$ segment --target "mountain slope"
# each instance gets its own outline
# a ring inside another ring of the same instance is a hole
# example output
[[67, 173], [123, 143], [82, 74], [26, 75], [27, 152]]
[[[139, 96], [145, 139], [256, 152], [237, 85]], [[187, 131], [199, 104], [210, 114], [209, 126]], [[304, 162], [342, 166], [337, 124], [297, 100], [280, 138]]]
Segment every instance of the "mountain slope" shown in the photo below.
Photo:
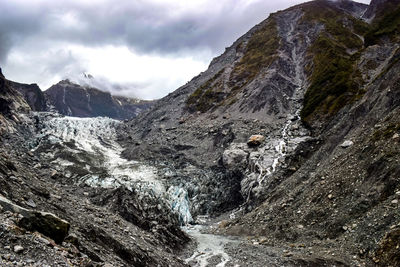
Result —
[[367, 5], [325, 1], [313, 1], [272, 15], [240, 38], [220, 56], [214, 59], [206, 71], [158, 102], [151, 111], [145, 113], [132, 122], [129, 140], [136, 145], [127, 147], [125, 155], [130, 158], [142, 158], [153, 159], [163, 155], [170, 155], [175, 158], [175, 162], [184, 162], [199, 166], [206, 166], [233, 176], [231, 188], [241, 188], [241, 196], [248, 195], [250, 188], [258, 181], [248, 168], [245, 180], [240, 172], [227, 169], [220, 160], [224, 150], [235, 149], [235, 145], [245, 143], [252, 134], [262, 134], [266, 136], [268, 145], [263, 146], [263, 151], [252, 158], [253, 164], [260, 164], [263, 173], [267, 173], [276, 168], [283, 151], [274, 149], [285, 139], [285, 153], [291, 151], [310, 134], [307, 127], [323, 123], [337, 112], [346, 104], [358, 99], [362, 94], [357, 73], [354, 69], [353, 58], [359, 55], [355, 52], [363, 46], [360, 36], [367, 27], [365, 23], [354, 17], [367, 9]]
[[[129, 124], [131, 131], [124, 137], [125, 157], [156, 162], [167, 161], [168, 170], [187, 184], [192, 212], [217, 214], [228, 208], [243, 204], [237, 219], [227, 223], [226, 233], [264, 239], [269, 244], [305, 244], [322, 257], [332, 257], [332, 253], [352, 264], [370, 260], [377, 250], [376, 261], [390, 257], [378, 249], [380, 245], [376, 241], [382, 239], [382, 244], [389, 244], [384, 235], [396, 228], [400, 221], [398, 210], [399, 172], [399, 129], [398, 125], [399, 103], [399, 73], [398, 14], [399, 1], [372, 1], [370, 6], [348, 1], [326, 1], [320, 0], [302, 4], [274, 14], [240, 38], [220, 56], [214, 59], [206, 71], [158, 102], [150, 111], [143, 114]], [[252, 134], [262, 134], [266, 139], [252, 146], [245, 144]], [[210, 191], [219, 198], [208, 197], [209, 202], [202, 201]], [[229, 177], [229, 183], [220, 177]]]

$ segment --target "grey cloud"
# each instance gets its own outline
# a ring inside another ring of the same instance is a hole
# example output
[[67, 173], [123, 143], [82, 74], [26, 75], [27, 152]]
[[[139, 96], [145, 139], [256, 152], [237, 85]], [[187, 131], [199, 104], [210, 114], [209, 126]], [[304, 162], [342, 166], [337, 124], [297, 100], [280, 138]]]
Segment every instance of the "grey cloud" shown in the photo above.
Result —
[[[13, 63], [13, 69], [3, 69], [5, 73], [12, 72], [14, 77], [22, 78], [39, 83], [55, 79], [55, 77], [67, 77], [86, 71], [85, 64], [82, 59], [74, 57], [66, 48], [55, 52], [50, 48], [59, 47], [66, 47], [70, 44], [76, 44], [88, 47], [101, 47], [107, 45], [124, 45], [136, 53], [143, 54], [156, 54], [164, 56], [179, 57], [187, 55], [202, 56], [205, 50], [216, 56], [225, 48], [253, 26], [267, 18], [269, 13], [281, 9], [303, 2], [303, 0], [288, 0], [276, 1], [254, 0], [249, 4], [244, 0], [221, 0], [217, 2], [208, 1], [206, 6], [195, 10], [176, 11], [173, 6], [163, 3], [155, 3], [143, 0], [95, 1], [59, 0], [24, 1], [18, 0], [12, 1], [0, 0], [0, 65], [4, 65], [7, 61], [7, 55], [15, 49], [23, 56], [30, 55], [36, 55], [17, 65]], [[128, 91], [117, 89], [123, 87], [138, 91], [140, 86], [143, 95], [144, 90], [153, 91], [158, 82], [155, 77], [155, 84], [145, 84], [107, 85], [110, 91], [121, 92], [126, 96]], [[53, 51], [46, 54], [42, 51]]]
[[[281, 1], [277, 4], [272, 4], [265, 1], [259, 1], [245, 7], [241, 1], [224, 1], [220, 11], [214, 11], [212, 6], [197, 11], [170, 16], [173, 11], [170, 6], [143, 1], [106, 1], [104, 5], [90, 5], [64, 1], [43, 1], [36, 5], [28, 2], [23, 4], [19, 1], [0, 1], [0, 8], [5, 11], [0, 18], [0, 30], [2, 34], [3, 58], [9, 47], [33, 36], [40, 36], [43, 40], [47, 39], [72, 42], [92, 46], [108, 44], [126, 44], [132, 49], [142, 52], [173, 53], [189, 49], [207, 48], [213, 51], [219, 51], [260, 20], [267, 17], [268, 13], [274, 9], [287, 7], [289, 2]], [[64, 24], [60, 17], [66, 14], [70, 14], [77, 19], [78, 27], [70, 27]], [[4, 43], [4, 39], [10, 42]]]
[[[227, 0], [219, 2], [220, 8], [216, 9], [210, 0], [209, 7], [187, 13], [183, 12], [173, 15], [173, 7], [163, 4], [140, 0], [136, 1], [125, 0], [119, 1], [106, 1], [90, 5], [86, 2], [81, 3], [73, 1], [42, 1], [37, 4], [18, 1], [0, 1], [0, 7], [2, 11], [0, 22], [1, 44], [2, 48], [0, 60], [4, 60], [5, 55], [11, 46], [23, 41], [31, 36], [39, 36], [44, 40], [65, 41], [94, 46], [100, 46], [106, 44], [124, 44], [137, 51], [147, 53], [174, 53], [187, 50], [208, 49], [214, 52], [219, 52], [252, 26], [268, 16], [271, 11], [284, 8], [302, 2], [302, 1], [255, 1], [251, 4], [247, 4], [243, 1]], [[59, 18], [67, 14], [75, 18], [78, 25], [74, 28], [66, 24]]]

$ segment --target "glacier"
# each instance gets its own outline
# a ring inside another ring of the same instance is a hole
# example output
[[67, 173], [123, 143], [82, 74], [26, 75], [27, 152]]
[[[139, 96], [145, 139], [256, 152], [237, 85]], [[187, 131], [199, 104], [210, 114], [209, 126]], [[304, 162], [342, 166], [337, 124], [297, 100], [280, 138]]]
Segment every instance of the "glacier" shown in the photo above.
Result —
[[[190, 211], [190, 203], [187, 191], [182, 187], [168, 184], [158, 176], [156, 168], [142, 162], [134, 161], [129, 161], [121, 156], [123, 149], [117, 141], [117, 134], [116, 129], [123, 125], [120, 121], [105, 117], [87, 118], [83, 118], [64, 116], [41, 112], [35, 114], [42, 122], [42, 128], [38, 130], [36, 145], [31, 151], [37, 150], [47, 142], [52, 148], [47, 150], [47, 157], [51, 159], [51, 163], [60, 170], [76, 165], [74, 162], [57, 156], [57, 152], [53, 148], [62, 148], [63, 152], [69, 155], [67, 158], [74, 157], [78, 160], [80, 155], [84, 154], [89, 156], [83, 158], [95, 159], [89, 162], [82, 160], [82, 168], [88, 173], [76, 178], [76, 183], [85, 184], [92, 187], [113, 188], [117, 188], [123, 186], [129, 190], [153, 196], [158, 199], [165, 200], [173, 212], [177, 214], [181, 225], [185, 225], [194, 222]], [[70, 178], [73, 174], [68, 171], [62, 171]], [[93, 171], [91, 170], [107, 170], [105, 172]]]

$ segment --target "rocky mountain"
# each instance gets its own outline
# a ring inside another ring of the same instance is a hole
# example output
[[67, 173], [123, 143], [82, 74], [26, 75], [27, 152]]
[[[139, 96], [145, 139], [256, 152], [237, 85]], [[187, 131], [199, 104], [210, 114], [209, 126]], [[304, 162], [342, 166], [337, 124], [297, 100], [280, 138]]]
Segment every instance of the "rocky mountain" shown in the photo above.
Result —
[[113, 96], [107, 92], [101, 91], [95, 88], [79, 85], [68, 80], [64, 80], [52, 86], [43, 93], [48, 100], [49, 104], [55, 108], [60, 114], [79, 117], [92, 117], [103, 116], [121, 120], [130, 119], [136, 116], [141, 112], [151, 107], [154, 101], [147, 101], [119, 96]]
[[[125, 137], [125, 156], [129, 159], [154, 161], [164, 165], [165, 161], [188, 189], [192, 212], [216, 214], [231, 207], [242, 205], [234, 220], [225, 222], [223, 231], [232, 235], [245, 236], [267, 244], [293, 244], [299, 254], [306, 253], [318, 258], [336, 258], [351, 265], [372, 259], [384, 265], [388, 263], [388, 254], [395, 252], [386, 239], [398, 233], [399, 153], [398, 149], [399, 135], [398, 119], [399, 109], [398, 64], [399, 50], [399, 1], [372, 1], [370, 6], [350, 1], [320, 1], [305, 3], [273, 14], [240, 38], [221, 55], [213, 60], [206, 71], [158, 102], [152, 109], [131, 122], [129, 135]], [[384, 244], [389, 249], [385, 252], [378, 247]]]
[[111, 107], [106, 111], [119, 117], [123, 112], [114, 108], [122, 100], [90, 88], [63, 81], [46, 91], [45, 95], [60, 112], [78, 117], [66, 117], [49, 112], [31, 113], [33, 100], [26, 102], [13, 84], [0, 75], [0, 154], [0, 215], [3, 222], [0, 226], [0, 265], [18, 264], [71, 266], [278, 266], [398, 266], [400, 239], [400, 76], [400, 44], [400, 0], [372, 0], [370, 5], [344, 0], [315, 0], [272, 14], [228, 47], [222, 55], [212, 60], [207, 70], [154, 104], [149, 110], [126, 122], [105, 118], [77, 118], [100, 112], [98, 106]]

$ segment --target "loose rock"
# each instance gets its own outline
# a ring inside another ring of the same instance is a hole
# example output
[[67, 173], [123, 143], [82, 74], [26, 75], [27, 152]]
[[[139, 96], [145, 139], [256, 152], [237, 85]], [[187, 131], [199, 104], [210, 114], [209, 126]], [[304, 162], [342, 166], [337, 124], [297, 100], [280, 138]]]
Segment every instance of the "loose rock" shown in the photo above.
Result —
[[15, 246], [14, 247], [14, 252], [16, 253], [20, 253], [24, 251], [24, 248], [22, 246], [18, 245], [17, 245]]
[[265, 137], [262, 135], [252, 135], [249, 139], [247, 143], [249, 147], [256, 147], [260, 145], [265, 141]]
[[343, 148], [347, 148], [353, 145], [354, 143], [354, 142], [350, 140], [347, 140], [343, 142], [340, 146]]

